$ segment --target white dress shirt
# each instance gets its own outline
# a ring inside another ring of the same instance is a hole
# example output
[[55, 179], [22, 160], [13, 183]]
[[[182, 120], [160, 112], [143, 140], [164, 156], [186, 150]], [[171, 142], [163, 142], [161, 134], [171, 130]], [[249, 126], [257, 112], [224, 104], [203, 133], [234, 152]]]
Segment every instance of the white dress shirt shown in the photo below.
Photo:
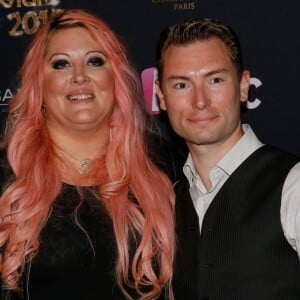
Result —
[[[212, 184], [211, 188], [207, 191], [201, 179], [197, 173], [192, 158], [190, 153], [184, 165], [183, 171], [189, 182], [191, 197], [199, 218], [200, 233], [204, 216], [209, 206], [218, 192], [229, 177], [251, 154], [263, 145], [259, 140], [249, 125], [243, 123], [243, 128], [244, 134], [238, 142], [234, 146], [217, 164], [210, 172], [209, 176]], [[300, 258], [300, 163], [297, 163], [290, 171], [285, 181], [282, 192], [281, 207], [281, 222], [284, 234], [287, 240], [290, 244], [297, 252]]]

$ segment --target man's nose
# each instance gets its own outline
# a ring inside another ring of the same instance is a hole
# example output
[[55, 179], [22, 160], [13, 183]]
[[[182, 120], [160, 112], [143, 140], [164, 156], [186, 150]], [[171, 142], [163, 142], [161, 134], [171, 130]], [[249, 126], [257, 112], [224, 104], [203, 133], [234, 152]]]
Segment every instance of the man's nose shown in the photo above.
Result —
[[193, 107], [197, 110], [201, 110], [205, 108], [210, 105], [210, 99], [207, 94], [207, 93], [203, 87], [202, 86], [200, 87], [196, 87], [194, 91], [194, 96]]

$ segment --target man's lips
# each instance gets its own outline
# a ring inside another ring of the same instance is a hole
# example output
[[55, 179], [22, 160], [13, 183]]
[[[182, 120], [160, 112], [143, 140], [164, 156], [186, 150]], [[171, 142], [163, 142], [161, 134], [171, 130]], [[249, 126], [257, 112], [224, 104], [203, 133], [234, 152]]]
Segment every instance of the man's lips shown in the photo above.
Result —
[[188, 122], [195, 124], [206, 124], [211, 122], [215, 120], [216, 118], [217, 120], [217, 116], [215, 115], [211, 115], [213, 116], [194, 117], [186, 119], [188, 120]]

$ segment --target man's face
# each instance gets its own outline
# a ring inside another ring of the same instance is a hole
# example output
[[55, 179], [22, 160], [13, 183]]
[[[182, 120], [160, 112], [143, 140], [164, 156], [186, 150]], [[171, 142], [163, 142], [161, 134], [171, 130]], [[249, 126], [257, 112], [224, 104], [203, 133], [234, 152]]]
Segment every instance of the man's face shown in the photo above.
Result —
[[174, 46], [170, 46], [166, 51], [163, 58], [163, 66], [162, 82], [156, 84], [157, 92], [160, 102], [161, 109], [166, 110], [173, 128], [178, 135], [185, 139], [189, 148], [196, 146], [233, 144], [242, 136], [242, 130], [240, 124], [240, 103], [247, 100], [249, 84], [249, 74], [247, 71], [243, 72], [241, 80], [239, 80], [235, 66], [229, 56], [228, 50], [223, 42], [217, 38], [210, 38], [212, 39], [201, 41], [196, 41], [186, 45]]

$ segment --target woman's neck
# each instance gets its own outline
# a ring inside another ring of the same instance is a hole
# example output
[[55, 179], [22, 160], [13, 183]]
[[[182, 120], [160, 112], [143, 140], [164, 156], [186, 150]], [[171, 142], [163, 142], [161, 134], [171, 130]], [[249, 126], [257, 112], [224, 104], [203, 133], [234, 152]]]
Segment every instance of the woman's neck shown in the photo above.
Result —
[[61, 175], [63, 182], [74, 185], [86, 186], [97, 185], [99, 184], [99, 166], [103, 167], [105, 154], [107, 150], [108, 138], [108, 134], [104, 135], [77, 133], [79, 134], [69, 134], [57, 132], [53, 132], [49, 132], [53, 145], [53, 149], [57, 158], [57, 165]]

